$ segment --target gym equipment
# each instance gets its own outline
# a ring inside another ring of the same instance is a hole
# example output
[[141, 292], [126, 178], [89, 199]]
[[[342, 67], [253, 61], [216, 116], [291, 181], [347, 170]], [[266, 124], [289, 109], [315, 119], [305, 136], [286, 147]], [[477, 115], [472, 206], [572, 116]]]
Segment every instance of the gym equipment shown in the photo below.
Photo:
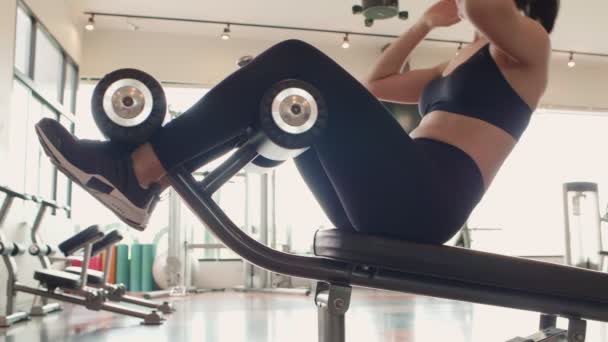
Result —
[[238, 58], [236, 63], [239, 68], [244, 66], [250, 63], [254, 58], [253, 56], [249, 55], [245, 55], [239, 58]]
[[370, 27], [374, 25], [375, 20], [382, 20], [392, 18], [396, 16], [400, 19], [404, 20], [408, 19], [409, 15], [408, 11], [399, 11], [399, 0], [363, 0], [361, 5], [353, 5], [352, 10], [353, 14], [362, 14], [365, 18], [364, 23], [366, 27]]
[[155, 285], [153, 276], [152, 271], [156, 251], [154, 245], [150, 244], [142, 244], [142, 261], [141, 270], [142, 268], [141, 277], [141, 288], [142, 292], [147, 292], [155, 290]]
[[116, 253], [116, 283], [122, 284], [128, 288], [130, 284], [129, 283], [130, 279], [129, 256], [129, 249], [127, 245], [118, 245]]
[[130, 270], [130, 281], [129, 290], [135, 292], [141, 292], [141, 283], [142, 277], [141, 279], [142, 269], [142, 245], [138, 244], [132, 244], [131, 247]]
[[122, 238], [120, 234], [112, 233], [105, 235], [100, 231], [98, 226], [94, 225], [82, 231], [66, 240], [59, 245], [59, 250], [67, 257], [83, 249], [83, 259], [79, 274], [69, 273], [71, 272], [45, 269], [37, 270], [34, 274], [34, 279], [38, 280], [44, 289], [32, 289], [19, 286], [19, 291], [50, 298], [83, 306], [90, 310], [97, 311], [101, 310], [143, 319], [142, 325], [158, 325], [163, 323], [163, 316], [155, 310], [149, 312], [137, 310], [111, 303], [106, 303], [111, 295], [105, 286], [98, 288], [87, 287], [87, 283], [106, 284], [105, 274], [101, 275], [88, 269], [90, 261], [92, 255], [110, 247]]
[[[6, 187], [0, 187], [0, 191], [6, 195], [0, 215], [0, 229], [15, 197], [25, 201], [31, 201], [40, 204], [34, 221], [32, 227], [31, 233], [32, 245], [27, 249], [22, 245], [13, 243], [6, 243], [4, 237], [0, 237], [0, 250], [7, 268], [8, 279], [7, 280], [7, 300], [6, 315], [0, 317], [0, 326], [9, 326], [16, 322], [27, 318], [21, 313], [14, 313], [15, 309], [15, 299], [18, 292], [24, 292], [28, 293], [29, 288], [18, 283], [18, 278], [17, 265], [12, 257], [23, 254], [27, 250], [29, 250], [32, 255], [38, 256], [43, 268], [50, 268], [51, 263], [49, 257], [52, 253], [54, 248], [43, 243], [38, 235], [38, 230], [48, 209], [69, 211], [69, 207], [61, 207], [56, 205], [55, 202], [47, 200], [41, 197], [23, 194]], [[49, 313], [61, 310], [61, 306], [57, 303], [48, 303], [48, 298], [35, 296], [30, 310], [29, 315], [34, 316], [43, 316]]]
[[[105, 263], [103, 272], [88, 270], [85, 282], [87, 286], [99, 288], [105, 290], [104, 297], [113, 302], [123, 302], [157, 310], [164, 314], [170, 314], [175, 311], [172, 305], [168, 302], [158, 303], [127, 295], [126, 286], [122, 284], [109, 284], [108, 278], [112, 257], [113, 249], [114, 245], [121, 241], [124, 237], [116, 230], [112, 230], [104, 235], [103, 238], [93, 244], [91, 251], [91, 256], [97, 255], [105, 251]], [[83, 273], [83, 268], [71, 266], [66, 268], [66, 272], [78, 275]]]
[[165, 95], [161, 85], [153, 77], [142, 71], [134, 69], [121, 69], [112, 72], [103, 77], [94, 89], [92, 99], [92, 113], [96, 124], [105, 137], [116, 142], [135, 145], [145, 142], [163, 123], [167, 110], [167, 105]]
[[[31, 228], [31, 233], [30, 235], [32, 243], [28, 249], [31, 255], [37, 256], [41, 264], [44, 269], [51, 269], [51, 262], [50, 258], [56, 249], [55, 247], [45, 244], [42, 240], [39, 234], [39, 230], [46, 214], [49, 210], [56, 211], [62, 210], [68, 212], [71, 210], [68, 206], [59, 206], [56, 202], [45, 199], [39, 196], [31, 196], [31, 200], [39, 204], [38, 210], [34, 221]], [[30, 314], [33, 316], [44, 316], [49, 313], [61, 310], [59, 303], [48, 303], [48, 299], [44, 297], [39, 298], [35, 297]]]
[[15, 198], [20, 199], [25, 201], [30, 200], [30, 197], [12, 190], [6, 187], [0, 186], [0, 191], [4, 193], [5, 197], [0, 208], [0, 253], [7, 268], [7, 276], [8, 274], [6, 293], [7, 296], [6, 307], [4, 315], [0, 315], [0, 328], [8, 327], [18, 322], [28, 320], [30, 315], [27, 312], [15, 310], [15, 301], [17, 292], [13, 285], [17, 282], [17, 265], [13, 257], [23, 254], [24, 250], [19, 244], [8, 242], [3, 234], [2, 230], [7, 216]]
[[[212, 194], [244, 167], [266, 152], [265, 146], [274, 146], [276, 154], [292, 155], [305, 149], [303, 135], [283, 129], [287, 119], [298, 114], [293, 107], [279, 106], [277, 116], [266, 106], [262, 106], [264, 118], [273, 120], [279, 130], [252, 130], [246, 134], [247, 142], [243, 144], [223, 163], [201, 181], [197, 181], [187, 169], [177, 168], [168, 175], [173, 188], [201, 221], [222, 243], [245, 259], [270, 271], [293, 276], [318, 280], [315, 295], [319, 321], [319, 342], [340, 342], [345, 340], [345, 317], [350, 301], [351, 286], [357, 286], [396, 291], [531, 311], [541, 312], [540, 332], [525, 338], [518, 338], [510, 341], [556, 341], [561, 338], [571, 342], [584, 342], [586, 332], [586, 319], [608, 322], [608, 292], [608, 275], [590, 270], [446, 246], [430, 245], [353, 233], [340, 230], [319, 230], [314, 239], [314, 257], [294, 255], [275, 250], [257, 241], [241, 230], [212, 199]], [[299, 88], [306, 101], [319, 103], [320, 98], [305, 89]], [[296, 127], [316, 126], [312, 115], [305, 120], [294, 120]], [[556, 328], [557, 315], [569, 320], [568, 330]], [[318, 129], [315, 134], [321, 134], [323, 129]]]
[[599, 208], [598, 187], [597, 183], [585, 182], [572, 182], [563, 184], [563, 192], [565, 227], [566, 255], [566, 264], [596, 270], [601, 270], [603, 259], [600, 254], [602, 250], [602, 244], [600, 224], [601, 221]]

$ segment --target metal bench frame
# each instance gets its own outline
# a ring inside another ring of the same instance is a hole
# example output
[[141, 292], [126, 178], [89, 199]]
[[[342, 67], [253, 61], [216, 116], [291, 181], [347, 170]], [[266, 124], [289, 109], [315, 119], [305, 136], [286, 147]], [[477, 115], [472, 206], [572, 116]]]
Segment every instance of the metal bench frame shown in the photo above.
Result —
[[[547, 313], [541, 316], [539, 327], [540, 331], [527, 338], [516, 338], [509, 342], [540, 342], [559, 341], [564, 338], [569, 342], [581, 342], [585, 341], [586, 323], [582, 318], [608, 321], [608, 310], [600, 303], [568, 300], [548, 295], [534, 294], [495, 287], [425, 276], [365, 265], [355, 262], [318, 257], [301, 256], [278, 251], [260, 243], [243, 232], [221, 209], [212, 199], [212, 194], [258, 156], [257, 148], [260, 138], [257, 134], [237, 149], [237, 151], [200, 182], [195, 180], [188, 170], [178, 167], [169, 173], [169, 181], [174, 189], [202, 222], [222, 243], [248, 261], [267, 270], [291, 276], [318, 280], [315, 295], [315, 302], [318, 308], [319, 330], [319, 342], [345, 342], [345, 314], [350, 304], [351, 286], [356, 286], [403, 292], [469, 302]], [[568, 317], [570, 323], [567, 331], [555, 327], [557, 315]], [[566, 316], [563, 312], [575, 312], [579, 315]]]

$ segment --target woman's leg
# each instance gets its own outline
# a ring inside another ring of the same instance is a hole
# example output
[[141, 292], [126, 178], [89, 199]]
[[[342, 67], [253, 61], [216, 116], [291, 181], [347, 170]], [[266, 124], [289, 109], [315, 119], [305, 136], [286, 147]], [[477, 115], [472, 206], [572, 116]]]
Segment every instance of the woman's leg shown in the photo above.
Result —
[[[260, 100], [265, 91], [277, 82], [287, 78], [296, 78], [310, 83], [318, 89], [324, 98], [330, 115], [327, 129], [313, 147], [323, 168], [353, 227], [358, 231], [426, 242], [439, 242], [448, 238], [459, 227], [440, 227], [432, 225], [437, 214], [433, 200], [438, 194], [437, 188], [433, 183], [435, 172], [432, 161], [422, 153], [385, 108], [356, 80], [332, 60], [310, 45], [293, 39], [274, 46], [216, 86], [199, 102], [179, 118], [163, 128], [151, 143], [161, 162], [167, 170], [194, 157], [198, 153], [208, 151], [217, 142], [240, 134], [256, 120]], [[309, 178], [313, 190], [325, 187], [317, 185]], [[316, 191], [317, 197], [326, 198], [322, 192]]]
[[297, 167], [302, 177], [325, 213], [332, 223], [336, 228], [354, 231], [355, 230], [347, 215], [342, 203], [340, 200], [336, 191], [320, 161], [318, 156], [314, 148], [310, 148], [294, 160]]
[[[353, 227], [358, 231], [426, 242], [437, 242], [448, 238], [454, 227], [440, 227], [433, 225], [433, 218], [437, 216], [433, 200], [438, 194], [431, 161], [420, 150], [377, 99], [346, 71], [314, 47], [300, 41], [290, 40], [276, 45], [263, 53], [246, 66], [233, 73], [209, 92], [188, 111], [161, 129], [150, 141], [151, 151], [146, 158], [135, 159], [135, 168], [156, 164], [157, 180], [164, 176], [164, 171], [188, 162], [241, 135], [254, 124], [258, 115], [260, 101], [265, 92], [277, 82], [290, 78], [300, 79], [314, 85], [325, 99], [329, 113], [327, 129], [313, 147], [323, 168]], [[110, 182], [112, 192], [121, 186]], [[128, 177], [121, 184], [129, 184]], [[119, 212], [130, 208], [121, 207]]]

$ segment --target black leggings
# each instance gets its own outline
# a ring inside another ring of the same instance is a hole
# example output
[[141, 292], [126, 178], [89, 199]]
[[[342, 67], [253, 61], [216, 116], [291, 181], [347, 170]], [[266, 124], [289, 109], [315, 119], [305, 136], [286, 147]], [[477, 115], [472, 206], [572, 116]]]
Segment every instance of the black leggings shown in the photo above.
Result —
[[371, 234], [426, 243], [444, 243], [459, 230], [483, 194], [483, 182], [476, 164], [462, 151], [450, 145], [427, 139], [412, 140], [382, 104], [361, 84], [331, 59], [311, 45], [297, 40], [288, 40], [271, 47], [247, 65], [233, 73], [212, 89], [185, 113], [162, 128], [152, 138], [150, 142], [164, 167], [168, 170], [185, 163], [192, 171], [215, 157], [209, 151], [224, 152], [235, 147], [235, 138], [241, 136], [256, 120], [262, 95], [278, 81], [290, 78], [300, 79], [313, 85], [320, 91], [326, 102], [329, 114], [328, 126], [321, 138], [307, 151], [295, 159], [297, 167], [326, 214], [336, 227]]

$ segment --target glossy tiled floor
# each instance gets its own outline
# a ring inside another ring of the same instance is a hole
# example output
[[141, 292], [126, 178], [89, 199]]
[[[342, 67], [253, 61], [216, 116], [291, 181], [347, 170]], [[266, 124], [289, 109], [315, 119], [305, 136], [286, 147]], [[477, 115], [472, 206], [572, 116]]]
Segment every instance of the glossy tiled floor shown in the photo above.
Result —
[[[206, 294], [183, 298], [173, 299], [178, 311], [162, 326], [140, 326], [139, 320], [101, 312], [92, 312], [82, 308], [65, 305], [65, 311], [17, 325], [7, 330], [0, 329], [0, 340], [26, 342], [68, 341], [107, 342], [130, 341], [134, 342], [181, 341], [214, 342], [218, 341], [241, 342], [256, 342], [317, 341], [316, 312], [311, 297], [268, 294], [247, 294], [227, 292]], [[450, 301], [378, 291], [356, 290], [353, 295], [353, 301], [347, 317], [347, 341], [436, 342], [442, 341], [459, 342], [502, 342], [517, 336], [527, 336], [535, 331], [538, 314]], [[589, 321], [588, 342], [608, 342], [607, 325]]]

